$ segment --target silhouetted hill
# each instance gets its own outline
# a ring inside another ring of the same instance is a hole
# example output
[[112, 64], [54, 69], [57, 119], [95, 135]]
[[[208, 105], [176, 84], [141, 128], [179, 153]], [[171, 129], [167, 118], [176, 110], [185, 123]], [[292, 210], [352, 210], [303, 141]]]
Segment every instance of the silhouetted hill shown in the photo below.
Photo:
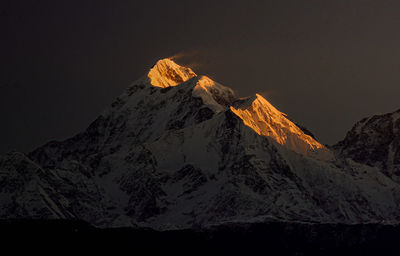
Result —
[[159, 231], [150, 229], [120, 228], [101, 229], [93, 227], [83, 221], [63, 220], [7, 220], [0, 222], [0, 234], [5, 238], [5, 245], [10, 245], [10, 242], [20, 245], [21, 249], [29, 244], [28, 249], [35, 251], [46, 251], [50, 248], [56, 248], [60, 251], [89, 250], [93, 252], [110, 251], [124, 251], [133, 255], [140, 255], [144, 252], [148, 255], [171, 255], [175, 254], [198, 255], [206, 255], [218, 253], [222, 255], [281, 255], [396, 255], [400, 238], [400, 226], [373, 224], [346, 225], [342, 224], [323, 224], [283, 222], [228, 224], [220, 225], [203, 229]]

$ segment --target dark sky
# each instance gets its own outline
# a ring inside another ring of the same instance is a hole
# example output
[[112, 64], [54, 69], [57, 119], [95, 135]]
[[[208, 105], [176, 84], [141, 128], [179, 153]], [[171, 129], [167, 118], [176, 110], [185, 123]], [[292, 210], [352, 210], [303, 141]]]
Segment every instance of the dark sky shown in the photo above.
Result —
[[393, 111], [400, 108], [400, 14], [400, 1], [369, 0], [301, 1], [297, 0], [253, 1], [234, 0], [226, 1], [75, 1], [34, 1], [2, 0], [0, 4], [0, 125], [0, 153], [13, 149], [28, 151], [50, 140], [67, 138], [84, 129], [125, 87], [145, 73], [158, 59], [175, 55], [182, 56], [175, 61], [191, 66], [199, 74], [206, 74], [217, 81], [234, 89], [241, 97], [260, 92], [276, 107], [307, 127], [324, 143], [331, 144], [343, 138], [354, 123], [365, 116]]

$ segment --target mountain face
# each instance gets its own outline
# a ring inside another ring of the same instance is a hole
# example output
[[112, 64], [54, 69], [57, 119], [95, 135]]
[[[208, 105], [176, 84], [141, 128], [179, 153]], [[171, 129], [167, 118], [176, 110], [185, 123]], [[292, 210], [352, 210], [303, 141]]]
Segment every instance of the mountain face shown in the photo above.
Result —
[[242, 119], [244, 124], [252, 128], [257, 134], [271, 138], [280, 144], [285, 146], [294, 151], [304, 155], [317, 154], [326, 159], [332, 159], [333, 155], [327, 148], [318, 142], [312, 137], [304, 133], [304, 131], [288, 119], [285, 114], [279, 111], [260, 95], [257, 94], [253, 97], [236, 101], [230, 108], [232, 112]]
[[400, 182], [400, 110], [395, 111], [395, 112], [382, 115], [377, 115], [363, 119], [354, 125], [354, 127], [348, 133], [344, 140], [333, 146], [340, 156], [353, 159], [354, 161], [371, 166], [376, 167], [386, 175], [390, 177], [397, 182]]
[[[280, 112], [260, 95], [238, 99], [232, 90], [204, 76], [198, 76], [191, 69], [179, 66], [168, 58], [157, 62], [145, 76], [132, 83], [84, 132], [64, 141], [52, 141], [28, 154], [13, 152], [0, 157], [0, 218], [73, 218], [84, 220], [101, 227], [131, 226], [143, 226], [158, 229], [185, 228], [212, 225], [228, 222], [261, 222], [271, 220], [349, 223], [378, 222], [382, 221], [399, 222], [400, 184], [384, 171], [378, 172], [374, 164], [361, 161], [354, 155], [345, 152], [356, 152], [354, 140], [336, 145], [333, 151], [320, 143]], [[380, 142], [383, 148], [394, 143]]]

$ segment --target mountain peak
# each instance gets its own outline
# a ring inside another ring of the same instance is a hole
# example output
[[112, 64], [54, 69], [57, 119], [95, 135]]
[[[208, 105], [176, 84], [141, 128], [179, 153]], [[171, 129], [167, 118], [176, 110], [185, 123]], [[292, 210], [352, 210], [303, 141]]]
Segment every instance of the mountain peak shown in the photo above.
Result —
[[175, 86], [184, 82], [196, 76], [196, 75], [190, 68], [181, 66], [177, 64], [169, 58], [165, 58], [158, 61], [150, 70], [147, 76], [150, 80], [150, 82], [153, 86], [165, 88], [166, 87]]
[[216, 112], [220, 112], [230, 106], [235, 99], [235, 95], [233, 90], [214, 81], [208, 77], [203, 75], [195, 78], [196, 80], [196, 85], [193, 89], [193, 96], [202, 98], [203, 102], [210, 107]]
[[278, 110], [271, 104], [262, 96], [261, 95], [256, 93], [255, 95], [249, 97], [245, 97], [240, 99], [235, 102], [234, 101], [233, 107], [236, 109], [240, 109], [244, 110], [256, 105], [260, 105], [268, 109], [271, 114], [277, 115], [281, 115], [285, 116], [287, 115], [283, 113]]
[[343, 140], [332, 147], [343, 157], [350, 158], [357, 162], [378, 168], [397, 182], [400, 182], [400, 110], [385, 114], [375, 115], [365, 118], [356, 123]]
[[159, 61], [149, 72], [130, 87], [84, 131], [69, 139], [50, 142], [27, 155], [15, 153], [0, 157], [0, 218], [47, 219], [61, 218], [80, 219], [99, 227], [127, 227], [186, 230], [219, 227], [216, 225], [242, 225], [253, 227], [252, 223], [276, 221], [303, 223], [367, 223], [383, 221], [400, 223], [399, 207], [400, 195], [400, 112], [364, 119], [337, 150], [341, 150], [336, 158], [331, 151], [305, 133], [283, 113], [278, 110], [259, 94], [237, 100], [232, 90], [204, 76], [197, 76], [190, 69], [182, 67], [167, 58]]
[[308, 155], [312, 152], [319, 151], [323, 151], [325, 156], [322, 158], [329, 158], [332, 156], [325, 147], [310, 136], [304, 133], [298, 126], [288, 119], [286, 115], [278, 110], [263, 97], [257, 93], [255, 96], [240, 99], [233, 103], [230, 110], [233, 112], [243, 120], [244, 124], [251, 128], [260, 135], [272, 138], [274, 140], [280, 144], [284, 145], [293, 150], [304, 155]]

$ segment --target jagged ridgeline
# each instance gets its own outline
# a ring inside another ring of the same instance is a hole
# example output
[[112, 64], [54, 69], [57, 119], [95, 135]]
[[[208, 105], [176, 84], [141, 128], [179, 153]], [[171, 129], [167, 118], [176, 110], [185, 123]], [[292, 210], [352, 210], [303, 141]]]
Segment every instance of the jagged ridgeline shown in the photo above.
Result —
[[[13, 152], [0, 157], [0, 218], [71, 219], [83, 220], [99, 227], [149, 227], [160, 230], [204, 227], [228, 223], [250, 223], [276, 221], [285, 221], [329, 223], [358, 223], [381, 222], [397, 223], [400, 219], [400, 185], [391, 173], [398, 173], [398, 115], [392, 118], [390, 124], [397, 125], [390, 143], [379, 132], [372, 145], [357, 126], [351, 134], [359, 134], [353, 140], [349, 137], [332, 149], [326, 147], [289, 119], [260, 95], [239, 99], [231, 89], [176, 63], [169, 59], [164, 59], [157, 62], [146, 75], [134, 82], [83, 132], [65, 141], [52, 141], [28, 154]], [[371, 147], [389, 153], [380, 157], [363, 159], [361, 155], [354, 153], [364, 137]], [[372, 123], [370, 119], [362, 123]]]

